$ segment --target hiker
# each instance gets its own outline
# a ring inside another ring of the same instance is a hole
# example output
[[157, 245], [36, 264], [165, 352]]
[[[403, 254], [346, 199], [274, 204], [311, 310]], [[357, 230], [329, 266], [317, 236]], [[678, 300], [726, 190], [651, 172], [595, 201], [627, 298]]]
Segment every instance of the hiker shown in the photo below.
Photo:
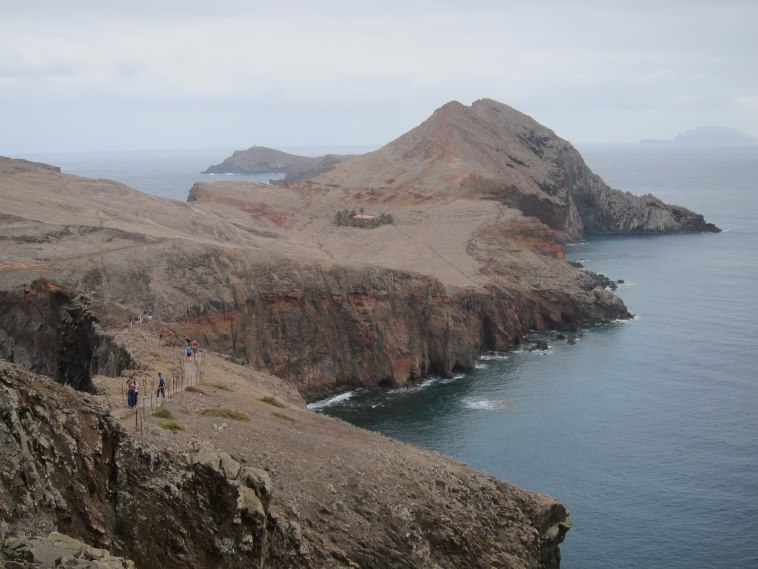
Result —
[[196, 339], [191, 342], [191, 347], [193, 359], [193, 361], [197, 361], [197, 354], [199, 350], [200, 346], [199, 342]]
[[165, 404], [165, 386], [166, 382], [165, 378], [160, 371], [156, 379], [157, 386], [156, 393], [156, 401], [162, 396]]
[[189, 345], [186, 349], [186, 360], [187, 362], [191, 362], [192, 360], [193, 352], [191, 347]]
[[159, 331], [159, 339], [162, 340], [163, 338], [164, 331], [163, 328], [160, 328]]
[[137, 405], [138, 396], [139, 392], [139, 383], [137, 379], [132, 377], [128, 379], [126, 383], [128, 390], [128, 404], [129, 408], [135, 408]]

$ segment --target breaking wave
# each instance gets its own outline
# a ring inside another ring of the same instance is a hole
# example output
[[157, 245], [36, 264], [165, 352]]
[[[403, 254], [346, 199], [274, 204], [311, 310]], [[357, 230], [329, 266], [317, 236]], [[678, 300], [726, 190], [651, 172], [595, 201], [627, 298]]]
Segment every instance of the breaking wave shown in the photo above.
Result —
[[496, 400], [480, 399], [467, 398], [462, 400], [464, 406], [469, 409], [476, 410], [491, 410], [502, 409], [505, 405], [503, 401]]
[[358, 390], [347, 392], [322, 400], [307, 404], [308, 410], [319, 410], [348, 401], [360, 391]]

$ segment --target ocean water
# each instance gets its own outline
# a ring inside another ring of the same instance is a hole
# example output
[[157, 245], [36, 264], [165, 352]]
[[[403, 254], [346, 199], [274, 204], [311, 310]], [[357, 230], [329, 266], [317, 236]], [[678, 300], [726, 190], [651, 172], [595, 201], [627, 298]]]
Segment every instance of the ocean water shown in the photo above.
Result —
[[696, 147], [625, 145], [580, 146], [587, 163], [612, 186], [638, 194], [650, 193], [699, 212], [726, 231], [719, 234], [656, 236], [592, 237], [568, 251], [569, 258], [582, 259], [588, 268], [625, 281], [618, 291], [636, 319], [583, 330], [575, 346], [551, 337], [549, 351], [483, 355], [476, 369], [460, 373], [454, 380], [434, 378], [410, 389], [374, 394], [360, 392], [314, 406], [320, 411], [419, 446], [436, 450], [521, 486], [558, 497], [571, 511], [573, 525], [562, 547], [562, 567], [572, 569], [642, 568], [691, 569], [758, 568], [758, 346], [758, 146]]
[[[569, 249], [569, 258], [582, 259], [588, 268], [626, 281], [617, 292], [636, 316], [634, 320], [585, 329], [574, 346], [549, 335], [549, 351], [483, 355], [477, 366], [450, 379], [432, 378], [412, 388], [379, 393], [351, 393], [311, 406], [316, 410], [450, 456], [523, 487], [557, 496], [571, 510], [573, 525], [562, 547], [564, 569], [652, 568], [697, 569], [758, 567], [758, 350], [754, 344], [758, 338], [758, 146], [685, 147], [674, 145], [594, 145], [578, 147], [592, 169], [613, 186], [637, 194], [651, 193], [701, 213], [726, 231], [719, 234], [656, 236], [593, 237]], [[200, 175], [202, 170], [230, 155], [231, 149], [189, 151], [72, 153], [20, 156], [61, 166], [65, 173], [117, 180], [154, 195], [184, 200], [193, 183], [228, 177]], [[366, 152], [370, 148], [290, 150], [302, 154]], [[271, 176], [239, 178], [266, 182]]]
[[281, 174], [268, 174], [241, 176], [235, 175], [205, 175], [200, 173], [212, 165], [220, 163], [234, 151], [230, 149], [212, 149], [208, 150], [187, 150], [96, 152], [69, 152], [33, 154], [18, 157], [59, 166], [63, 173], [98, 179], [103, 178], [117, 181], [149, 194], [185, 202], [190, 189], [195, 182], [212, 182], [218, 180], [242, 180], [267, 183], [272, 179], [282, 178]]
[[[209, 167], [221, 162], [233, 153], [234, 149], [198, 149], [192, 150], [73, 152], [46, 153], [24, 155], [15, 157], [59, 166], [63, 173], [97, 179], [102, 178], [118, 181], [146, 193], [185, 202], [193, 183], [225, 180], [237, 180], [264, 183], [282, 178], [283, 174], [227, 175], [200, 174]], [[355, 147], [297, 147], [279, 149], [285, 152], [306, 156], [317, 156], [329, 153], [348, 154], [361, 154], [376, 148], [356, 145]]]

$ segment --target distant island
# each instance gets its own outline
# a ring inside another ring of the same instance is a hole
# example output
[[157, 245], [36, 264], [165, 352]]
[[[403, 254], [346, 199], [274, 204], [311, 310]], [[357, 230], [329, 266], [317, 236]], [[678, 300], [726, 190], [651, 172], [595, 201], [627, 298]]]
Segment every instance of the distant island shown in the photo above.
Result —
[[255, 174], [284, 173], [286, 181], [293, 181], [320, 174], [329, 170], [339, 163], [353, 156], [345, 155], [328, 154], [323, 156], [313, 157], [298, 156], [263, 146], [253, 146], [246, 150], [236, 151], [229, 157], [219, 164], [208, 167], [202, 174], [239, 174], [246, 175]]
[[706, 126], [688, 130], [676, 136], [673, 140], [657, 139], [644, 139], [640, 141], [643, 144], [669, 144], [667, 143], [704, 145], [711, 144], [748, 144], [755, 143], [755, 140], [738, 129], [724, 127], [710, 126]]

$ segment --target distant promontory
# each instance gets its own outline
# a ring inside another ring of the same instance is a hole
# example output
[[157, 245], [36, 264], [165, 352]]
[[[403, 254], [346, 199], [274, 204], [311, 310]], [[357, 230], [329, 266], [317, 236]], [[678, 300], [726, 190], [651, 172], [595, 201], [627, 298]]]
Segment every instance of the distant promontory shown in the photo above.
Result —
[[293, 181], [320, 174], [329, 170], [337, 164], [353, 156], [343, 155], [331, 154], [315, 157], [300, 156], [261, 146], [253, 146], [245, 150], [236, 151], [222, 162], [206, 169], [202, 174], [240, 174], [245, 175], [275, 173], [284, 173], [286, 181]]

